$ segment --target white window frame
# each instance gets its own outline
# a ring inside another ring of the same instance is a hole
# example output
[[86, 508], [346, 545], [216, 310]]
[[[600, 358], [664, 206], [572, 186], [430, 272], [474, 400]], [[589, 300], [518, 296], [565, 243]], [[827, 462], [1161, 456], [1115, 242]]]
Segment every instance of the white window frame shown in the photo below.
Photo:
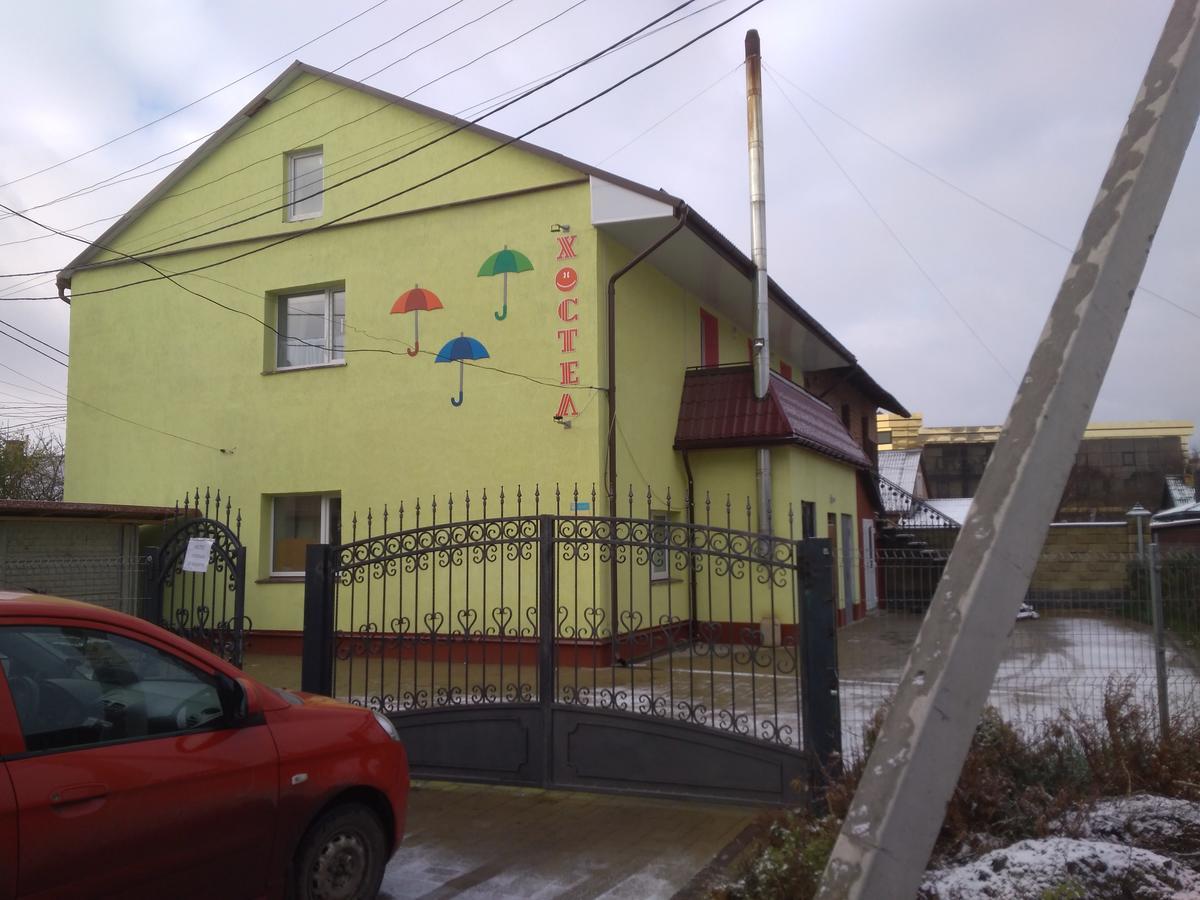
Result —
[[286, 213], [286, 221], [293, 222], [317, 218], [323, 215], [323, 193], [318, 193], [315, 198], [308, 197], [313, 192], [314, 185], [305, 186], [302, 198], [315, 199], [318, 206], [317, 210], [301, 213], [296, 213], [297, 195], [297, 185], [296, 164], [298, 160], [320, 157], [320, 171], [321, 179], [317, 189], [323, 190], [324, 161], [323, 156], [323, 148], [313, 148], [287, 154]]
[[[276, 294], [275, 299], [275, 357], [273, 369], [277, 371], [285, 371], [341, 365], [345, 365], [345, 286], [330, 287]], [[290, 338], [286, 332], [286, 305], [289, 300], [317, 296], [323, 293], [325, 298], [325, 317], [323, 333], [320, 347], [323, 351], [323, 358], [320, 362], [289, 365], [283, 364], [282, 344]], [[334, 346], [335, 298], [337, 294], [342, 294], [342, 345], [340, 349]]]
[[301, 492], [297, 493], [269, 495], [270, 502], [268, 516], [269, 525], [268, 548], [269, 555], [268, 564], [271, 577], [282, 577], [305, 576], [304, 570], [276, 570], [275, 565], [275, 542], [276, 500], [292, 498], [319, 496], [321, 501], [320, 512], [320, 530], [318, 543], [329, 543], [331, 530], [331, 500], [339, 500], [339, 515], [341, 496], [340, 492], [317, 494]]

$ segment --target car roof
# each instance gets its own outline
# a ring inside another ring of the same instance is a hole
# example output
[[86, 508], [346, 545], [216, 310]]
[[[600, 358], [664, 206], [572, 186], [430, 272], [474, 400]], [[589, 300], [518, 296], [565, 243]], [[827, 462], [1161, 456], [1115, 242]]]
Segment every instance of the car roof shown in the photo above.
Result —
[[211, 666], [235, 677], [243, 674], [230, 664], [193, 643], [142, 619], [98, 605], [55, 596], [0, 589], [0, 624], [10, 618], [47, 617], [78, 619], [97, 626], [112, 626], [139, 632], [174, 647], [182, 653], [205, 661]]

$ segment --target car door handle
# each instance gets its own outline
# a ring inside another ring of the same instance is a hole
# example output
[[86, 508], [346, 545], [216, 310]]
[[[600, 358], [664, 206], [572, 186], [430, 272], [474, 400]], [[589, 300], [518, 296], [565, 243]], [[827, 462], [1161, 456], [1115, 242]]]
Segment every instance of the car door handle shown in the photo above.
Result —
[[98, 783], [90, 783], [70, 786], [58, 789], [50, 795], [51, 806], [60, 807], [83, 802], [102, 799], [108, 796], [108, 789], [106, 785]]

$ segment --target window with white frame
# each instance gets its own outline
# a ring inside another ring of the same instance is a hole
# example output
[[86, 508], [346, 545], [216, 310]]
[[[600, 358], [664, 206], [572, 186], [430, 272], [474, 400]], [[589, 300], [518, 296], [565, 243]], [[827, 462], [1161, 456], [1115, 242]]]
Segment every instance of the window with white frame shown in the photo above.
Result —
[[271, 576], [304, 575], [307, 547], [312, 544], [325, 543], [339, 544], [341, 540], [341, 507], [340, 494], [294, 494], [271, 497]]
[[339, 287], [277, 297], [277, 333], [276, 368], [281, 369], [325, 365], [344, 360], [345, 316], [345, 291]]
[[652, 581], [667, 580], [670, 576], [668, 556], [669, 550], [670, 526], [670, 516], [665, 513], [651, 513], [651, 533], [650, 576]]
[[303, 220], [320, 216], [323, 211], [323, 151], [318, 148], [288, 154], [287, 160], [287, 185], [286, 212], [288, 221]]

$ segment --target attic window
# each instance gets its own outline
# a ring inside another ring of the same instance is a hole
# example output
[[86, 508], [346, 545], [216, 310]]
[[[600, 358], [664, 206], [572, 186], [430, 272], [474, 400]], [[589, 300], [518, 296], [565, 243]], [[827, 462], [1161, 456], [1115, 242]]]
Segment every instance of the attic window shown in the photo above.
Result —
[[287, 221], [295, 221], [321, 216], [323, 209], [323, 150], [318, 148], [289, 154], [287, 158]]

